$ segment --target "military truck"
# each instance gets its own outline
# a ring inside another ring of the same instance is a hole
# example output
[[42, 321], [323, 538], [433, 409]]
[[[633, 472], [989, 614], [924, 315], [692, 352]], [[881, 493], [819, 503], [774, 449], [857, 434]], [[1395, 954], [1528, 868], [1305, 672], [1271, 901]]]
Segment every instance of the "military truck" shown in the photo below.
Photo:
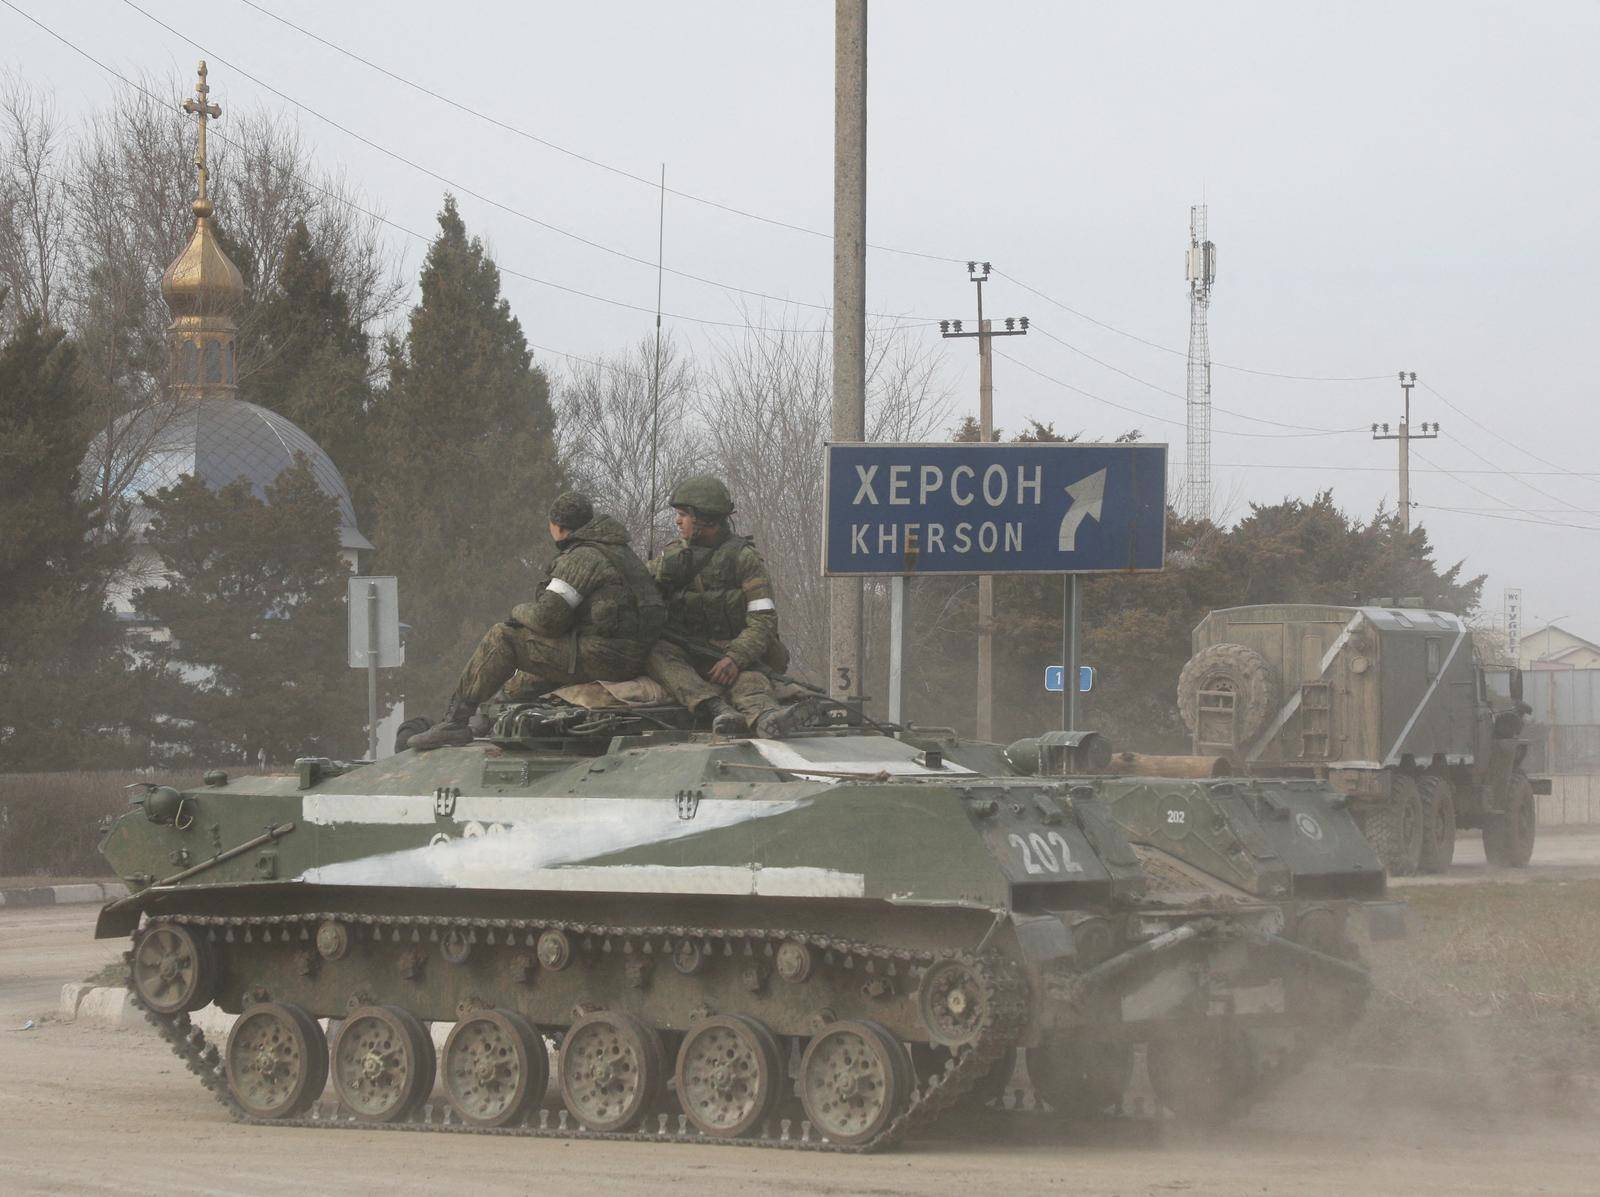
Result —
[[1466, 623], [1453, 613], [1385, 603], [1362, 607], [1304, 604], [1257, 605], [1214, 610], [1193, 630], [1193, 655], [1178, 678], [1178, 704], [1197, 754], [1225, 755], [1250, 776], [1323, 778], [1349, 798], [1352, 811], [1391, 875], [1442, 872], [1452, 863], [1457, 828], [1481, 828], [1486, 856], [1495, 866], [1527, 866], [1534, 848], [1537, 786], [1522, 769], [1528, 746], [1520, 671], [1483, 664]]
[[[793, 1149], [868, 1150], [892, 1145], [964, 1116], [1008, 1084], [1020, 1053], [1040, 1108], [1079, 1117], [1116, 1110], [1139, 1052], [1157, 1096], [1175, 1111], [1211, 1121], [1241, 1111], [1359, 1015], [1368, 986], [1357, 938], [1404, 932], [1381, 866], [1334, 790], [1318, 780], [1119, 776], [1098, 737], [1057, 733], [1004, 746], [866, 724], [849, 703], [817, 713], [822, 724], [784, 741], [709, 736], [672, 705], [594, 710], [551, 699], [500, 707], [474, 744], [353, 764], [307, 758], [290, 775], [230, 777], [218, 771], [191, 788], [147, 787], [108, 828], [101, 850], [132, 891], [100, 913], [98, 936], [129, 936], [130, 993], [187, 1067], [240, 1121], [334, 1129], [357, 1126], [679, 1142], [723, 1138]], [[210, 1002], [239, 1015], [224, 1044], [210, 1043], [188, 1014]], [[426, 1023], [454, 1023], [437, 1053]]]

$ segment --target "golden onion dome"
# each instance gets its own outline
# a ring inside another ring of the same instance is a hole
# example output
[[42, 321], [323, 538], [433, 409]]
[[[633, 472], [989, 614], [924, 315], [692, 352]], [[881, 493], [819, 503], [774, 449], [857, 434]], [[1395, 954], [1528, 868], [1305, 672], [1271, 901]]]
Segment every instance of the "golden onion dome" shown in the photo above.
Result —
[[175, 320], [184, 317], [228, 316], [241, 304], [245, 296], [245, 286], [241, 273], [223, 250], [211, 218], [211, 204], [203, 199], [194, 203], [195, 227], [186, 247], [164, 272], [161, 284], [162, 295]]

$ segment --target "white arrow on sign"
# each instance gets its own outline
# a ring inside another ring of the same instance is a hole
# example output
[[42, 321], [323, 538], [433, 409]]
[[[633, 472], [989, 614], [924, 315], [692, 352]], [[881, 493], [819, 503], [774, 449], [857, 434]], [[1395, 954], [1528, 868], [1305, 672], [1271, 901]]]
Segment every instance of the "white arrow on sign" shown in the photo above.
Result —
[[1066, 487], [1066, 492], [1072, 501], [1060, 524], [1058, 548], [1064, 552], [1074, 551], [1078, 528], [1085, 519], [1100, 521], [1103, 504], [1106, 475], [1106, 469], [1102, 469]]

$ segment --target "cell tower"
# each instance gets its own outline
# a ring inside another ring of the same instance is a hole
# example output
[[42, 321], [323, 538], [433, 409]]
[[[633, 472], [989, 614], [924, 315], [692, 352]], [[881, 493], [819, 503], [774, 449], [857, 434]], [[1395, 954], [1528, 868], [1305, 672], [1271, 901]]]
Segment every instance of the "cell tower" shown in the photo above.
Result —
[[1188, 355], [1187, 388], [1187, 470], [1185, 478], [1183, 514], [1192, 519], [1210, 516], [1212, 500], [1211, 465], [1211, 367], [1207, 322], [1211, 288], [1215, 280], [1215, 246], [1207, 237], [1207, 205], [1191, 206], [1190, 217], [1191, 239], [1186, 262], [1186, 273], [1189, 284], [1191, 316]]

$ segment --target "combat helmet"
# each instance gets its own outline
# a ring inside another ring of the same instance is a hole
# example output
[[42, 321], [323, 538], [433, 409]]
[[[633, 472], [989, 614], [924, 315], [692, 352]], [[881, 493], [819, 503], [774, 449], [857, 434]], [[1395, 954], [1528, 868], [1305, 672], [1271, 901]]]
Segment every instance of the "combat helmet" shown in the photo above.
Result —
[[683, 480], [672, 491], [669, 501], [670, 507], [689, 509], [698, 516], [716, 520], [723, 519], [734, 512], [735, 508], [732, 497], [725, 483], [717, 477], [709, 475], [698, 475]]

